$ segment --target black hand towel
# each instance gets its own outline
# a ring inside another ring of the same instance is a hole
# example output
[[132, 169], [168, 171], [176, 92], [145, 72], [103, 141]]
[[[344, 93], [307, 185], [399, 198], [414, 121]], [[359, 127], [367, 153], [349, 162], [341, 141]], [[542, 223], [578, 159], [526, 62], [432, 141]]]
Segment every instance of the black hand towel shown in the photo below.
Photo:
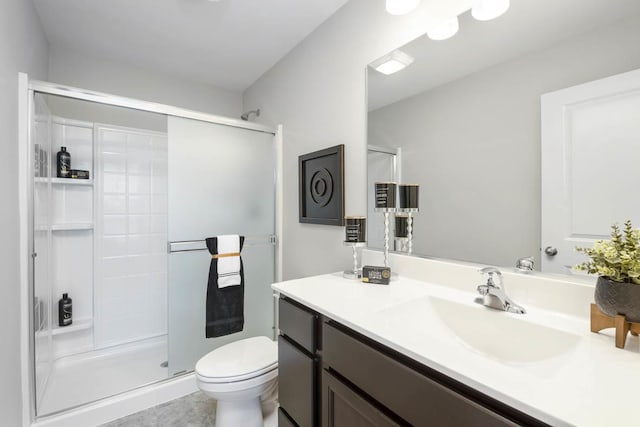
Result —
[[[218, 276], [217, 267], [218, 259], [211, 258], [207, 291], [206, 308], [206, 338], [218, 337], [242, 331], [244, 323], [243, 309], [244, 297], [244, 275], [242, 259], [240, 256], [240, 273], [241, 281], [240, 285], [221, 288], [218, 287]], [[217, 238], [206, 238], [206, 245], [211, 255], [218, 255]], [[244, 236], [239, 236], [240, 240], [240, 250], [242, 250], [244, 240]]]

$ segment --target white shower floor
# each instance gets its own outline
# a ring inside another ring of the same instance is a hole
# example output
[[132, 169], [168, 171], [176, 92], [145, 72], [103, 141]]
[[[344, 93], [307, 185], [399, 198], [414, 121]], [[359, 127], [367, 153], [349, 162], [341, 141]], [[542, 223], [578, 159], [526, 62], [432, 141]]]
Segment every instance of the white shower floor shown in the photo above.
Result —
[[55, 362], [43, 398], [37, 410], [38, 415], [46, 415], [107, 397], [167, 378], [168, 368], [160, 366], [162, 362], [166, 361], [168, 353], [167, 338], [164, 336], [133, 344], [128, 344], [103, 350], [95, 351], [60, 359]]

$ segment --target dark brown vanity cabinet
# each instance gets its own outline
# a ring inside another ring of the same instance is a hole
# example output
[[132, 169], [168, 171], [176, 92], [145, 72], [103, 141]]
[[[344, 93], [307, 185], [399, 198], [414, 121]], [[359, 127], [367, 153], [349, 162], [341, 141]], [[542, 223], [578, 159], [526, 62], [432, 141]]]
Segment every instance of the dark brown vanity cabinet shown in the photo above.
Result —
[[279, 426], [317, 427], [319, 423], [319, 415], [317, 391], [319, 387], [318, 382], [318, 355], [317, 357], [319, 316], [310, 310], [290, 300], [282, 298], [279, 301], [279, 324], [280, 334], [278, 338], [278, 348], [279, 370], [278, 376], [279, 410]]
[[542, 426], [546, 424], [510, 407], [382, 345], [342, 325], [290, 300], [280, 299], [279, 375], [280, 427], [298, 426], [347, 427], [430, 426], [465, 427]]

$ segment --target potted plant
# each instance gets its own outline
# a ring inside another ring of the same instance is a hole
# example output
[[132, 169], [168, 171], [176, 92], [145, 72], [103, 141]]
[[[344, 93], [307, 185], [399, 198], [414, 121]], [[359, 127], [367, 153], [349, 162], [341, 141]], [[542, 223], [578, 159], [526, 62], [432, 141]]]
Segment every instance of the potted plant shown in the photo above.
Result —
[[624, 315], [627, 321], [634, 322], [640, 322], [640, 229], [633, 228], [631, 221], [627, 220], [622, 231], [617, 224], [612, 225], [611, 240], [598, 240], [592, 248], [575, 248], [586, 255], [591, 259], [576, 266], [576, 269], [598, 275], [595, 293], [595, 302], [599, 309], [609, 316]]

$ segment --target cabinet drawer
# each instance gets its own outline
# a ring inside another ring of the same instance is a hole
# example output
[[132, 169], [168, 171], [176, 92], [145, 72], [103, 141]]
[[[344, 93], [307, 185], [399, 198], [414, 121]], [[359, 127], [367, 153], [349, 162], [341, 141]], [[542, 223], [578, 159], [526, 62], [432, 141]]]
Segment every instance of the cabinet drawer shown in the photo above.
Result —
[[322, 413], [323, 427], [396, 427], [398, 425], [352, 389], [333, 376], [324, 369], [322, 375], [323, 399], [323, 409]]
[[278, 395], [280, 405], [299, 427], [311, 427], [315, 425], [315, 407], [314, 403], [315, 393], [315, 361], [292, 344], [284, 336], [279, 336], [278, 343], [279, 370], [278, 375]]
[[412, 425], [421, 426], [515, 426], [518, 425], [452, 390], [393, 359], [364, 343], [324, 322], [323, 327], [323, 362], [374, 399]]
[[310, 353], [314, 353], [315, 349], [316, 323], [318, 316], [315, 314], [287, 300], [281, 298], [279, 301], [279, 327], [282, 334], [288, 337]]

